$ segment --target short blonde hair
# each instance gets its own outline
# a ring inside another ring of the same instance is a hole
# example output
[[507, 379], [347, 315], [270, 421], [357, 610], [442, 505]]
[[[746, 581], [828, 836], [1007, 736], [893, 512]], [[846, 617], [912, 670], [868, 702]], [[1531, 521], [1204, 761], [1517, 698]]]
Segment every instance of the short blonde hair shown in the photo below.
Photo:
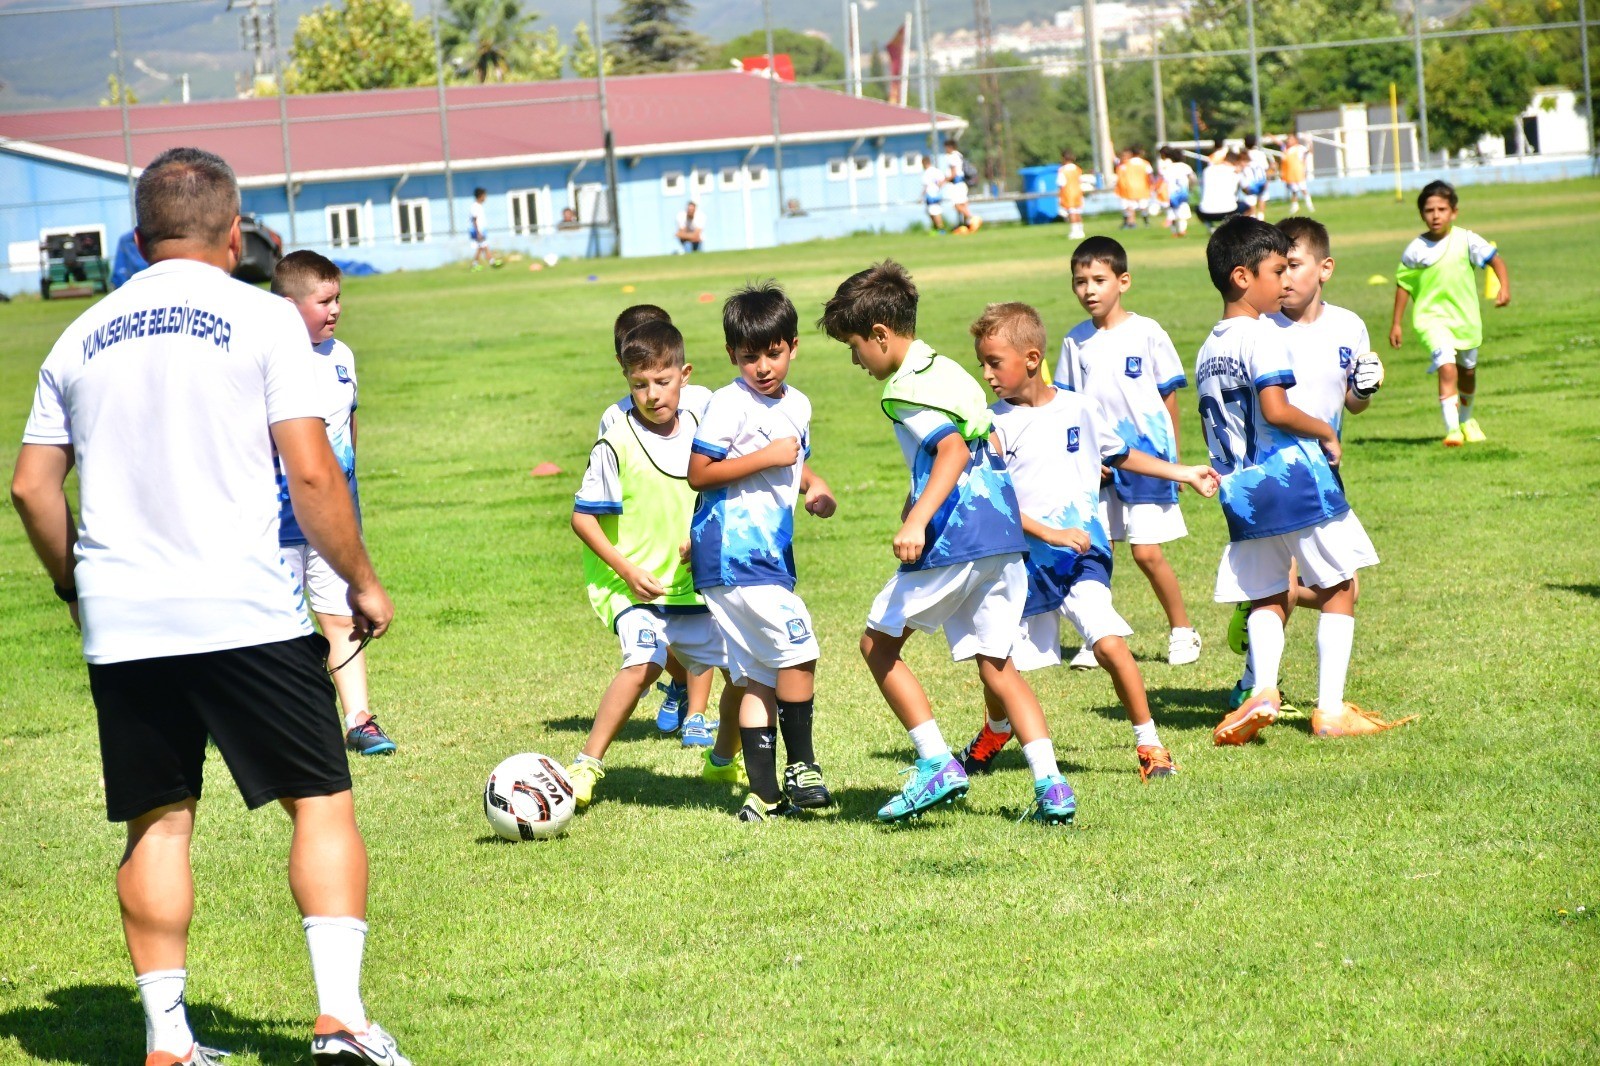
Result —
[[1043, 354], [1046, 343], [1046, 334], [1039, 312], [1029, 304], [1018, 302], [990, 303], [983, 313], [970, 327], [970, 333], [977, 342], [997, 335], [1021, 352], [1036, 350]]

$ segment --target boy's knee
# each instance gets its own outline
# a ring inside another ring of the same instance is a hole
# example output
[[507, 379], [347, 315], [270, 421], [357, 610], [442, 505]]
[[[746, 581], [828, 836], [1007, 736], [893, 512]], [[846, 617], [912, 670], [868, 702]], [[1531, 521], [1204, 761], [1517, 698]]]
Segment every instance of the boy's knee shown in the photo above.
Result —
[[1135, 562], [1142, 567], [1156, 566], [1165, 562], [1164, 553], [1160, 544], [1130, 544], [1130, 553]]
[[869, 628], [863, 632], [858, 646], [863, 659], [870, 664], [884, 662], [890, 662], [899, 657], [900, 641]]

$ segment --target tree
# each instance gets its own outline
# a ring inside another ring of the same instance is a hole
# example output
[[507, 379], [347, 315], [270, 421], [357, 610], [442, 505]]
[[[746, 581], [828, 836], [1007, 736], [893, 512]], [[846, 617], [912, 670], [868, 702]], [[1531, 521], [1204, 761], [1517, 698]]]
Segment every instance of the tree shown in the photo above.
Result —
[[120, 81], [116, 74], [112, 73], [107, 77], [108, 95], [100, 99], [99, 105], [103, 107], [121, 106], [124, 101], [130, 106], [138, 104], [138, 98], [131, 88]]
[[[776, 53], [790, 55], [798, 81], [843, 81], [845, 69], [844, 56], [826, 40], [786, 28], [773, 28], [773, 48]], [[702, 64], [702, 69], [728, 69], [732, 63], [744, 57], [765, 55], [767, 51], [765, 31], [755, 31], [731, 40], [713, 49]]]
[[[593, 78], [597, 76], [598, 68], [596, 49], [587, 24], [581, 21], [574, 26], [573, 39], [570, 55], [570, 64], [573, 74], [580, 78]], [[612, 73], [615, 66], [614, 56], [608, 50], [604, 55], [604, 69], [606, 74]]]
[[[1578, 35], [1575, 30], [1559, 30], [1515, 35], [1512, 39], [1527, 53], [1535, 84], [1580, 89], [1583, 81], [1581, 50]], [[1465, 23], [1472, 27], [1531, 25], [1578, 21], [1578, 0], [1482, 0], [1466, 15]], [[1600, 52], [1600, 21], [1590, 9], [1590, 53]]]
[[710, 45], [704, 37], [688, 29], [686, 24], [694, 9], [689, 0], [622, 0], [618, 8], [607, 19], [619, 28], [617, 36], [607, 44], [608, 51], [615, 57], [618, 72], [625, 74], [696, 69]]
[[345, 0], [341, 8], [330, 3], [300, 18], [291, 49], [292, 77], [286, 80], [290, 92], [313, 93], [404, 87], [427, 83], [435, 78], [435, 47], [428, 24], [417, 18], [407, 0]]
[[441, 42], [445, 57], [454, 69], [479, 82], [517, 80], [550, 80], [560, 77], [567, 52], [554, 29], [542, 33], [531, 30], [539, 14], [524, 11], [520, 0], [449, 0], [447, 17], [441, 25]]
[[1428, 49], [1424, 65], [1426, 90], [1428, 94], [1430, 148], [1454, 151], [1474, 148], [1484, 134], [1507, 134], [1529, 103], [1536, 80], [1526, 50], [1508, 37], [1489, 36], [1440, 42]]

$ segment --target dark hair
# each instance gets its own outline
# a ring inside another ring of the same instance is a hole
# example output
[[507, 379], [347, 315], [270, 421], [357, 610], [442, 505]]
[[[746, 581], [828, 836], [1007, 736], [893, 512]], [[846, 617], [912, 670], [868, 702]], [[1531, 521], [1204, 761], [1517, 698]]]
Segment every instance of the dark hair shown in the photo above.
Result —
[[1061, 152], [1061, 157], [1063, 161], [1071, 163], [1076, 161], [1075, 152], [1071, 149], [1064, 148]]
[[193, 240], [209, 248], [224, 244], [240, 211], [240, 196], [234, 172], [220, 156], [197, 148], [173, 148], [161, 153], [145, 168], [137, 182], [135, 195], [138, 232], [147, 258], [157, 244], [169, 240]]
[[826, 303], [818, 324], [831, 338], [842, 341], [850, 335], [867, 336], [873, 325], [880, 324], [896, 335], [909, 338], [915, 338], [918, 292], [909, 274], [899, 263], [887, 259], [845, 279]]
[[735, 353], [767, 351], [775, 345], [783, 343], [793, 344], [798, 338], [798, 311], [775, 279], [751, 281], [733, 292], [725, 301], [722, 313], [725, 344]]
[[1293, 216], [1279, 221], [1276, 226], [1288, 239], [1291, 245], [1301, 244], [1319, 260], [1328, 258], [1331, 254], [1331, 242], [1327, 228], [1321, 223], [1307, 216]]
[[1420, 214], [1429, 199], [1437, 197], [1446, 200], [1452, 209], [1458, 208], [1458, 196], [1455, 187], [1449, 183], [1441, 180], [1436, 180], [1426, 184], [1417, 197], [1417, 208]]
[[685, 363], [684, 341], [681, 332], [667, 320], [653, 320], [643, 324], [629, 333], [621, 346], [619, 357], [624, 373], [631, 374], [638, 371], [672, 367], [682, 367]]
[[486, 196], [487, 190], [482, 187], [476, 187], [473, 192], [474, 198], [481, 196]]
[[983, 314], [968, 327], [975, 343], [998, 335], [1020, 353], [1031, 349], [1043, 353], [1046, 345], [1046, 333], [1039, 312], [1030, 305], [1021, 302], [989, 303]]
[[617, 358], [621, 358], [625, 340], [632, 331], [648, 323], [659, 322], [672, 323], [668, 312], [656, 305], [641, 304], [628, 307], [617, 316], [614, 325], [614, 351]]
[[1243, 138], [1243, 142], [1246, 149], [1252, 149], [1257, 147], [1258, 141], [1254, 133], [1248, 133]]
[[307, 296], [316, 285], [327, 282], [339, 282], [342, 276], [340, 269], [330, 260], [317, 252], [309, 250], [298, 250], [284, 256], [275, 267], [270, 287], [272, 294], [298, 300]]
[[1119, 242], [1109, 237], [1101, 236], [1092, 236], [1081, 242], [1073, 252], [1069, 269], [1074, 272], [1081, 267], [1086, 268], [1096, 262], [1102, 262], [1108, 265], [1116, 275], [1120, 276], [1128, 273], [1128, 263], [1126, 251]]
[[1206, 248], [1208, 270], [1214, 287], [1226, 299], [1236, 295], [1231, 272], [1242, 265], [1254, 275], [1262, 261], [1274, 254], [1286, 255], [1290, 247], [1289, 238], [1277, 227], [1258, 219], [1245, 216], [1235, 216], [1223, 224], [1211, 235]]

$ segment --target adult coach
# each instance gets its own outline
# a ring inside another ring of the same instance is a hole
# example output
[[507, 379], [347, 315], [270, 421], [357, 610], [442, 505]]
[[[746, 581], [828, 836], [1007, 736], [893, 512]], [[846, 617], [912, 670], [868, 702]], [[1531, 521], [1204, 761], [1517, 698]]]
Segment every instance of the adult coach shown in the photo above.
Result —
[[[127, 823], [127, 843], [116, 878], [126, 938], [146, 1016], [147, 1066], [214, 1062], [191, 1034], [183, 1007], [187, 940], [194, 902], [189, 853], [208, 734], [214, 740], [251, 809], [277, 799], [293, 820], [288, 881], [303, 918], [320, 1008], [312, 1040], [312, 1060], [408, 1065], [387, 1033], [367, 1019], [359, 990], [368, 871], [325, 654], [278, 549], [273, 450], [282, 457], [296, 514], [311, 543], [347, 582], [358, 635], [380, 636], [394, 612], [363, 547], [343, 474], [326, 439], [305, 327], [291, 304], [228, 277], [240, 257], [239, 193], [233, 173], [222, 158], [181, 147], [159, 155], [137, 181], [135, 238], [150, 266], [75, 320], [44, 361], [12, 484], [12, 498], [35, 550], [80, 627], [99, 728], [108, 818]], [[74, 465], [79, 473], [81, 516], [76, 526], [62, 486]]]
[[690, 201], [685, 209], [677, 214], [675, 236], [680, 243], [681, 252], [697, 252], [701, 250], [704, 237], [704, 216], [700, 213], [696, 202]]

